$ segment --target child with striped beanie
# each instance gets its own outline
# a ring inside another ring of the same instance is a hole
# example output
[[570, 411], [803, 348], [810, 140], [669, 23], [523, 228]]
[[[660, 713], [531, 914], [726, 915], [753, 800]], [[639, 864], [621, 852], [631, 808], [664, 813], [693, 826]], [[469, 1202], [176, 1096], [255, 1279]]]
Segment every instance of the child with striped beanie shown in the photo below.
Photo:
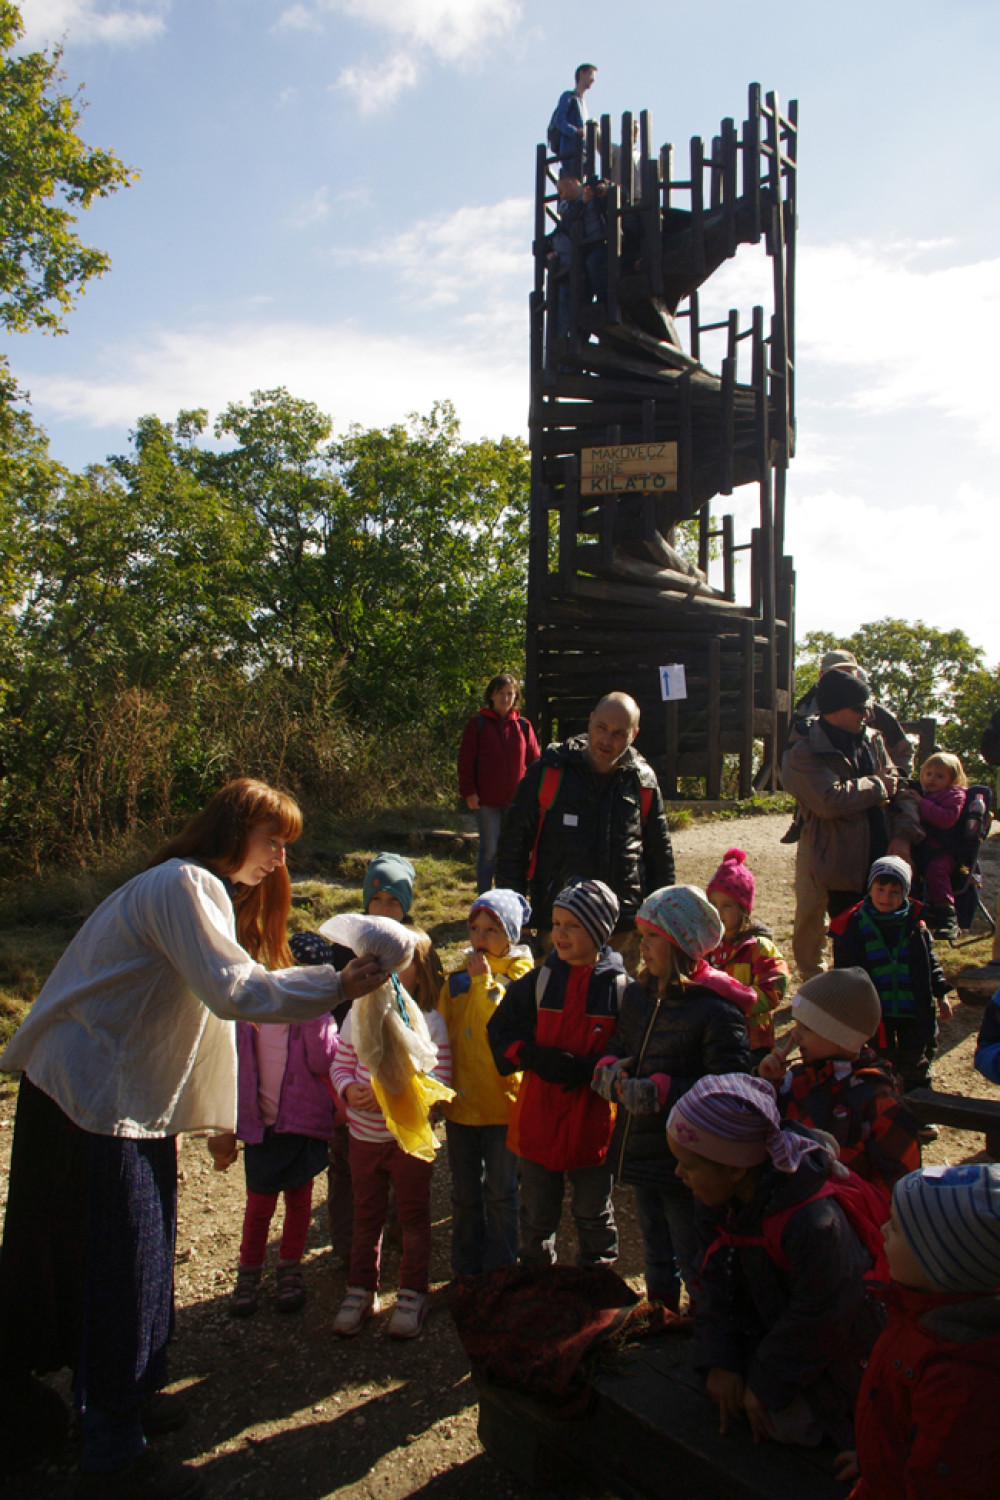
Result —
[[694, 1364], [707, 1374], [708, 1394], [720, 1409], [720, 1432], [745, 1414], [755, 1436], [812, 1447], [827, 1438], [848, 1447], [864, 1362], [876, 1340], [885, 1316], [865, 1287], [874, 1259], [833, 1187], [833, 1174], [848, 1176], [835, 1160], [833, 1144], [804, 1126], [780, 1120], [772, 1086], [762, 1079], [741, 1075], [701, 1077], [676, 1103], [668, 1119], [668, 1139], [682, 1178], [704, 1209], [699, 1218], [703, 1257], [694, 1311]]
[[992, 1493], [1000, 1467], [1000, 1426], [994, 1418], [1000, 1407], [1000, 1164], [969, 1163], [914, 1171], [895, 1185], [890, 1218], [883, 1231], [892, 1282], [885, 1295], [890, 1321], [874, 1347], [863, 1381], [858, 1407], [856, 1451], [839, 1455], [840, 1478], [857, 1478], [850, 1500], [894, 1500], [919, 1495], [922, 1500], [971, 1500]]

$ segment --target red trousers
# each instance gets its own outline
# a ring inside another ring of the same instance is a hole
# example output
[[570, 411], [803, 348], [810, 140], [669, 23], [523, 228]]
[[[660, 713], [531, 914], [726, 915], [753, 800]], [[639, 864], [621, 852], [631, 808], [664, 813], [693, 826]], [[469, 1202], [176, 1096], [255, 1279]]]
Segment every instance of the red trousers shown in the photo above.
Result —
[[[277, 1205], [279, 1194], [260, 1194], [247, 1190], [247, 1202], [239, 1260], [240, 1266], [256, 1269], [264, 1265], [271, 1221]], [[312, 1184], [311, 1180], [294, 1189], [285, 1191], [285, 1217], [279, 1249], [279, 1262], [283, 1264], [297, 1263], [302, 1258], [310, 1222]]]
[[403, 1236], [403, 1251], [399, 1274], [400, 1286], [419, 1292], [427, 1292], [431, 1246], [430, 1184], [434, 1164], [406, 1154], [395, 1142], [367, 1142], [351, 1137], [350, 1160], [354, 1200], [354, 1227], [350, 1263], [350, 1283], [373, 1291], [378, 1290], [382, 1236], [388, 1206], [390, 1181], [394, 1187], [398, 1217]]

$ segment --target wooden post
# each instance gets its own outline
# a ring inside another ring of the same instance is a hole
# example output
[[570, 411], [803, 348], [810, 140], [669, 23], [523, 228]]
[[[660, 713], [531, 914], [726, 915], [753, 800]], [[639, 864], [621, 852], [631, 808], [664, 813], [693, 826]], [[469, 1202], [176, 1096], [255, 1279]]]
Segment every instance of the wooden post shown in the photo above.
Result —
[[700, 278], [705, 272], [704, 209], [703, 197], [704, 189], [704, 147], [700, 137], [693, 137], [690, 145], [691, 177], [691, 227], [693, 243], [693, 269]]
[[607, 295], [606, 300], [607, 316], [609, 323], [620, 323], [618, 291], [619, 270], [621, 249], [621, 229], [617, 186], [613, 184], [607, 190], [607, 218], [608, 240], [607, 271]]
[[622, 116], [619, 164], [619, 179], [620, 201], [623, 210], [631, 206], [633, 197], [633, 117], [631, 111], [625, 111]]
[[603, 181], [610, 181], [612, 173], [612, 152], [611, 119], [609, 114], [602, 114], [601, 119], [600, 152], [600, 160], [601, 166], [600, 175]]
[[675, 700], [665, 704], [665, 768], [662, 780], [663, 795], [668, 798], [678, 798], [678, 754], [679, 724], [678, 719], [679, 703]]
[[724, 596], [730, 600], [735, 600], [735, 559], [734, 518], [730, 512], [722, 516], [723, 544]]
[[743, 129], [743, 205], [750, 212], [752, 227], [752, 243], [759, 243], [761, 236], [760, 159], [760, 141], [761, 87], [757, 82], [749, 86], [748, 113]]
[[750, 619], [741, 621], [739, 627], [741, 664], [740, 721], [741, 742], [739, 776], [740, 798], [746, 798], [751, 795], [753, 782], [754, 722], [755, 696], [754, 667], [755, 659], [754, 636], [754, 622]]
[[717, 634], [710, 637], [708, 644], [708, 705], [707, 744], [708, 756], [706, 783], [706, 792], [709, 800], [717, 800], [721, 795], [722, 753], [720, 740], [721, 726], [721, 639]]

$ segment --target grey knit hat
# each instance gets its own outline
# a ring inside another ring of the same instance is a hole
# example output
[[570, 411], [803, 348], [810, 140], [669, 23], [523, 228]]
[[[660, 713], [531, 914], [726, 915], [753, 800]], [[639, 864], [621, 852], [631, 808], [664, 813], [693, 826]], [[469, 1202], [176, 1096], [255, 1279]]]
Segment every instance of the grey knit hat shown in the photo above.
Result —
[[904, 897], [909, 897], [912, 877], [910, 868], [906, 861], [897, 856], [888, 855], [874, 861], [869, 872], [868, 881], [869, 891], [873, 883], [878, 877], [887, 878], [896, 881], [902, 886]]
[[553, 906], [570, 911], [584, 927], [599, 949], [607, 943], [618, 920], [620, 908], [618, 897], [603, 881], [592, 879], [578, 881], [565, 887], [553, 901]]
[[895, 1183], [892, 1202], [905, 1240], [929, 1281], [943, 1292], [977, 1291], [988, 1292], [1000, 1288], [1000, 1164], [977, 1163], [954, 1166], [937, 1166], [910, 1173]]
[[857, 1053], [877, 1030], [881, 1020], [881, 1006], [878, 993], [868, 973], [860, 967], [832, 969], [810, 978], [799, 989], [791, 1003], [794, 1018], [808, 1028], [836, 1045]]

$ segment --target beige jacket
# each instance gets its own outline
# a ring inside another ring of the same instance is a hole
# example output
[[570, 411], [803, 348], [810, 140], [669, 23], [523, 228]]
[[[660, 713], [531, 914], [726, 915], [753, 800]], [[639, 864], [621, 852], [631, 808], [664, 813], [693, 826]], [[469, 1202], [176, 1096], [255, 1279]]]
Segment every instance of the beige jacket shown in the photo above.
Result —
[[864, 735], [878, 771], [873, 775], [858, 777], [848, 757], [831, 743], [819, 718], [794, 723], [789, 744], [781, 762], [781, 781], [784, 789], [796, 797], [804, 819], [797, 858], [806, 861], [816, 882], [828, 890], [865, 891], [871, 860], [868, 809], [884, 808], [887, 838], [901, 837], [914, 844], [922, 839], [917, 797], [904, 789], [889, 800], [886, 782], [880, 774], [889, 764], [884, 743], [879, 733], [867, 730]]

